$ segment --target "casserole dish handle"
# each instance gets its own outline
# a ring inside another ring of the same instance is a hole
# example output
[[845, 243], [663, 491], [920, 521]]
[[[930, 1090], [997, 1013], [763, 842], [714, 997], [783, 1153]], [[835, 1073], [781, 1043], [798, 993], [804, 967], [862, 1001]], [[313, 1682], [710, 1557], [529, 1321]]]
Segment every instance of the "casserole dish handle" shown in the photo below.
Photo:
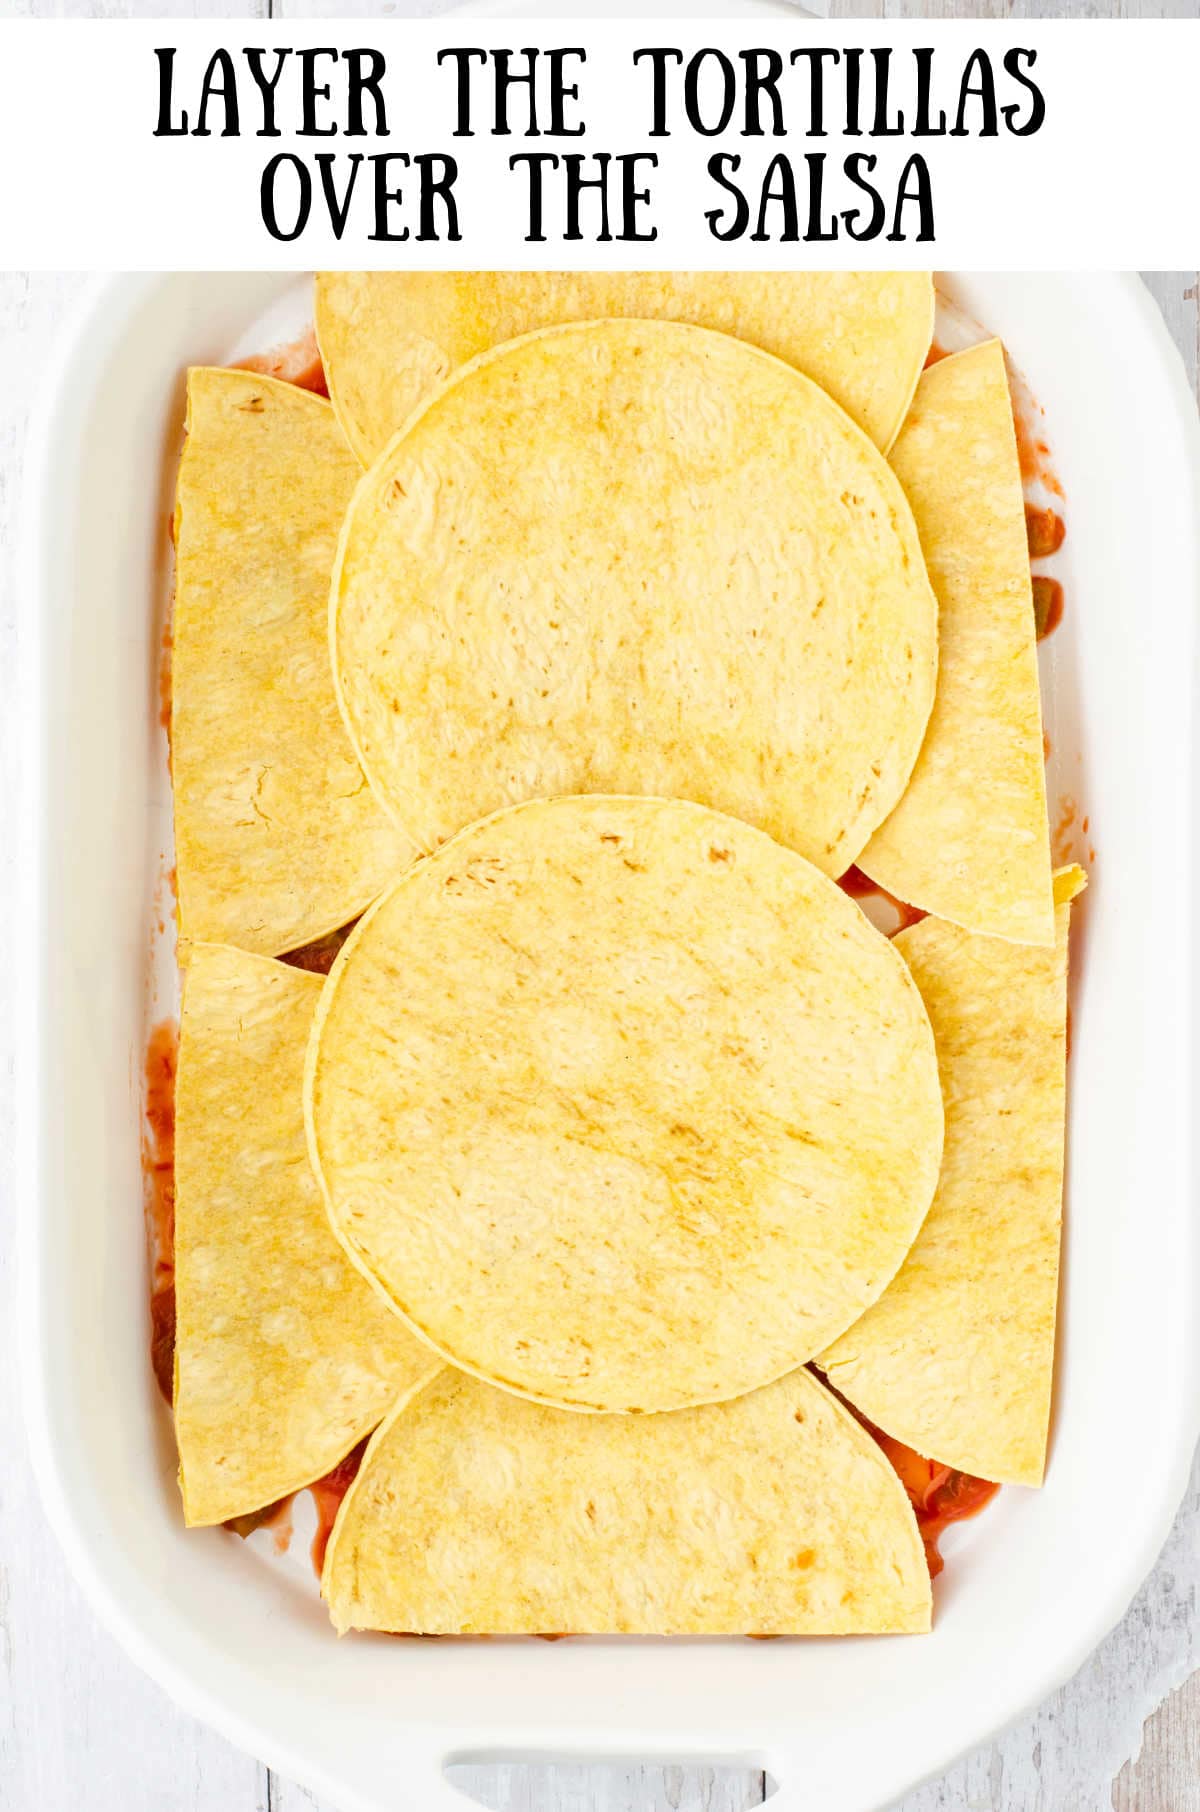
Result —
[[[469, 1812], [469, 1808], [485, 1803], [445, 1770], [494, 1766], [636, 1766], [654, 1761], [676, 1767], [744, 1768], [748, 1774], [764, 1765], [758, 1758], [674, 1753], [666, 1757], [621, 1753], [515, 1750], [498, 1747], [472, 1748], [448, 1742], [445, 1733], [431, 1733], [428, 1747], [419, 1740], [406, 1745], [403, 1764], [388, 1766], [388, 1780], [363, 1781], [364, 1796], [348, 1803], [353, 1812]], [[874, 1781], [863, 1779], [852, 1755], [825, 1755], [814, 1768], [815, 1757], [775, 1751], [766, 1763], [767, 1795], [764, 1805], [773, 1812], [873, 1812], [881, 1802], [875, 1798]]]

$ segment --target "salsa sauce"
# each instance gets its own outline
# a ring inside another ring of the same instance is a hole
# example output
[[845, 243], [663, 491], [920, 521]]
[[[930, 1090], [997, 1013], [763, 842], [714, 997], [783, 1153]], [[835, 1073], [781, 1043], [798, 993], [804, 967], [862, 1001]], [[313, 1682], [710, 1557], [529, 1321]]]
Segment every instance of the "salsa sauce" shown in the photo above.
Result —
[[178, 1054], [178, 1026], [174, 1020], [162, 1020], [152, 1028], [146, 1049], [144, 1075], [145, 1097], [142, 1144], [143, 1190], [151, 1272], [151, 1356], [156, 1381], [168, 1405], [173, 1401], [175, 1318], [174, 1266], [174, 1145], [175, 1089]]
[[1032, 590], [1037, 641], [1043, 641], [1058, 627], [1062, 619], [1064, 607], [1064, 592], [1061, 582], [1048, 575], [1034, 573], [1032, 577]]
[[918, 1455], [913, 1449], [887, 1435], [860, 1417], [889, 1460], [900, 1479], [912, 1505], [923, 1541], [931, 1579], [939, 1575], [945, 1565], [938, 1547], [939, 1537], [952, 1522], [974, 1516], [988, 1504], [1000, 1489], [998, 1485]]
[[852, 865], [839, 879], [837, 884], [848, 896], [857, 900], [873, 897], [883, 901], [893, 912], [897, 922], [887, 935], [894, 936], [898, 931], [906, 929], [919, 922], [928, 915], [924, 910], [907, 904], [874, 881], [856, 866]]
[[158, 721], [168, 739], [168, 763], [171, 763], [172, 703], [173, 627], [171, 617], [171, 606], [169, 606], [161, 643], [158, 676], [159, 708]]
[[1028, 482], [1038, 481], [1052, 494], [1062, 497], [1062, 487], [1050, 464], [1050, 449], [1044, 438], [1018, 411], [1013, 410], [1019, 463], [1022, 478]]
[[338, 954], [358, 921], [355, 919], [339, 929], [282, 956], [279, 960], [289, 965], [308, 972], [324, 976], [328, 974]]
[[342, 1502], [359, 1472], [369, 1436], [366, 1436], [328, 1473], [309, 1488], [313, 1499], [317, 1518], [317, 1526], [311, 1549], [312, 1563], [319, 1579], [322, 1573], [330, 1536]]
[[326, 376], [314, 330], [310, 328], [305, 334], [295, 341], [278, 346], [265, 353], [237, 361], [232, 368], [266, 375], [327, 398], [329, 394]]
[[1027, 542], [1030, 559], [1034, 560], [1048, 557], [1059, 551], [1065, 538], [1065, 523], [1058, 511], [1050, 507], [1042, 508], [1027, 501], [1025, 508]]
[[814, 1367], [817, 1377], [880, 1447], [900, 1479], [915, 1514], [931, 1579], [937, 1578], [945, 1566], [937, 1544], [942, 1533], [953, 1522], [977, 1515], [999, 1491], [999, 1485], [927, 1458], [880, 1429]]
[[[1049, 446], [1031, 423], [1034, 410], [1041, 411], [1025, 391], [1025, 408], [1014, 403], [1013, 415], [1022, 480], [1045, 494], [1062, 501], [1063, 489], [1051, 466]], [[1061, 549], [1066, 531], [1063, 516], [1053, 505], [1035, 504], [1027, 501], [1025, 507], [1027, 543], [1031, 564], [1050, 558]], [[1051, 575], [1036, 571], [1031, 574], [1037, 640], [1042, 641], [1058, 627], [1063, 615], [1064, 595], [1061, 582]]]

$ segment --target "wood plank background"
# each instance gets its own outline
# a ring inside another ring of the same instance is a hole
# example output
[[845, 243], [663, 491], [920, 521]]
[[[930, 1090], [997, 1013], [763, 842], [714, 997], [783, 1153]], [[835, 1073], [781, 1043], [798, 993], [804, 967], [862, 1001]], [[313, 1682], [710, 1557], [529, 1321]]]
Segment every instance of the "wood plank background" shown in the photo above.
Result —
[[[42, 1520], [24, 1453], [11, 1352], [0, 1363], [0, 1812], [337, 1812], [184, 1716], [128, 1662], [85, 1607]], [[1124, 1620], [1069, 1685], [1005, 1735], [905, 1799], [894, 1812], [1191, 1812], [1200, 1812], [1200, 1464], [1167, 1547]], [[79, 285], [74, 277], [0, 273], [0, 795], [6, 809], [17, 793], [19, 704], [11, 689], [21, 656], [22, 600], [14, 594], [10, 559], [18, 511], [24, 425], [56, 330]], [[600, 1770], [561, 1766], [554, 1769], [479, 1768], [460, 1771], [460, 1784], [496, 1812], [733, 1812], [763, 1803], [762, 1777], [707, 1769], [631, 1768]], [[437, 0], [401, 0], [372, 7], [361, 0], [214, 0], [208, 5], [171, 0], [139, 7], [124, 0], [0, 0], [5, 12], [240, 16], [428, 13], [449, 10]], [[1035, 15], [1200, 17], [1200, 0], [1068, 0], [1054, 8], [1024, 0], [832, 0], [834, 14], [1002, 17]], [[15, 1061], [10, 973], [0, 965], [0, 1324], [11, 1326], [12, 1263], [11, 1080]], [[1195, 272], [1147, 274], [1200, 397], [1200, 285]], [[8, 950], [16, 948], [11, 835], [0, 835], [0, 923]], [[1113, 1490], [1136, 1490], [1136, 1456], [1114, 1453]]]

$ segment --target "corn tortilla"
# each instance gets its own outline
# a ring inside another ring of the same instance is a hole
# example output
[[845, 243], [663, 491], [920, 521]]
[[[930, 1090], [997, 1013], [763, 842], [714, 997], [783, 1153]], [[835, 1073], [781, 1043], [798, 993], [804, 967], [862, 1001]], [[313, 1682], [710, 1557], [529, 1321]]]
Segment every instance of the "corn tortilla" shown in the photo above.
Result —
[[358, 925], [333, 968], [314, 1023], [305, 1081], [310, 1150], [338, 1236], [414, 1328], [455, 1365], [521, 1394], [583, 1410], [661, 1410], [731, 1397], [794, 1369], [848, 1325], [881, 1293], [913, 1241], [935, 1190], [943, 1113], [932, 1036], [920, 998], [899, 955], [840, 889], [802, 859], [736, 820], [678, 801], [592, 796], [531, 803], [471, 827], [406, 873]]
[[618, 272], [319, 272], [315, 292], [316, 327], [333, 404], [350, 445], [367, 466], [435, 386], [459, 366], [488, 349], [542, 327], [621, 316], [679, 321], [726, 332], [775, 354], [823, 386], [884, 452], [891, 444], [906, 412], [931, 341], [934, 315], [934, 289], [929, 272], [626, 273]]
[[241, 370], [195, 369], [189, 373], [187, 433], [177, 490], [172, 730], [180, 930], [185, 939], [224, 941], [269, 956], [303, 945], [352, 919], [414, 852], [371, 795], [340, 719], [329, 668], [327, 628], [328, 584], [341, 522], [358, 476], [326, 402], [291, 385]]
[[727, 336], [666, 322], [609, 321], [543, 331], [483, 356], [443, 389], [363, 478], [346, 519], [332, 591], [331, 628], [336, 681], [347, 724], [372, 785], [397, 822], [425, 849], [504, 805], [567, 792], [633, 793], [694, 799], [759, 826], [833, 875], [846, 869], [904, 789], [920, 746], [936, 686], [937, 613], [908, 506], [887, 462], [821, 390], [782, 362]]
[[176, 1424], [186, 1522], [214, 1524], [267, 1505], [323, 1475], [387, 1413], [399, 1395], [431, 1376], [437, 1363], [353, 1268], [332, 1235], [307, 1158], [302, 1107], [303, 1054], [322, 978], [227, 947], [199, 944], [190, 949], [183, 1004], [176, 1106]]
[[1051, 950], [1019, 945], [928, 918], [895, 937], [929, 1009], [940, 1061], [946, 1112], [945, 1152], [935, 1201], [902, 1268], [880, 1300], [817, 1361], [833, 1385], [885, 1432], [947, 1465], [1001, 1483], [1039, 1485], [1043, 1477], [1051, 1397], [1058, 1281], [1064, 1143], [1067, 952], [1071, 897], [1085, 884], [1082, 869], [1070, 868], [1055, 878], [1056, 943]]
[[937, 690], [925, 740], [903, 797], [857, 859], [864, 872], [902, 900], [971, 930], [1052, 947], [1054, 922], [1036, 638], [1023, 495], [1003, 347], [994, 340], [939, 361], [924, 374], [890, 459], [911, 503], [941, 615]]
[[930, 1580], [914, 1516], [899, 1480], [875, 1443], [808, 1371], [803, 1369], [738, 1400], [663, 1417], [577, 1416], [514, 1398], [448, 1369], [402, 1405], [374, 1438], [342, 1508], [327, 1553], [322, 1588], [339, 1633], [352, 1628], [432, 1633], [836, 1634], [925, 1631], [931, 1622]]

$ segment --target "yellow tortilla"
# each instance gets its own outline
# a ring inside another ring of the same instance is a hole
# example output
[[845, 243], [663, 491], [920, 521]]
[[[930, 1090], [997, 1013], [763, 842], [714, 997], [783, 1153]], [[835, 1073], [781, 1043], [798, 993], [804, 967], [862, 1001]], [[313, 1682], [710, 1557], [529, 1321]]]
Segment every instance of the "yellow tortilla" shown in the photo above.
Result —
[[479, 353], [536, 329], [578, 321], [624, 316], [678, 321], [719, 330], [748, 341], [789, 362], [822, 386], [884, 451], [890, 446], [907, 409], [932, 337], [935, 296], [929, 272], [624, 273], [620, 272], [319, 272], [315, 292], [316, 329], [335, 410], [354, 452], [369, 466], [411, 413], [448, 374]]
[[187, 939], [225, 941], [266, 955], [285, 952], [333, 930], [355, 916], [414, 851], [372, 797], [340, 720], [329, 667], [327, 631], [328, 584], [339, 528], [358, 475], [325, 401], [285, 383], [241, 370], [196, 369], [189, 373], [187, 435], [177, 489], [172, 734], [180, 934]]
[[941, 1150], [942, 1108], [929, 1021], [903, 961], [840, 889], [802, 859], [739, 822], [680, 801], [593, 797], [530, 803], [473, 826], [411, 869], [358, 925], [333, 968], [315, 1019], [305, 1080], [310, 1149], [338, 1236], [417, 1331], [454, 1364], [513, 1391], [581, 1410], [661, 1410], [734, 1396], [794, 1369], [879, 1296], [910, 1246], [933, 1196]]
[[177, 1308], [175, 1414], [186, 1522], [215, 1524], [271, 1503], [323, 1475], [388, 1412], [398, 1396], [432, 1376], [436, 1363], [349, 1263], [330, 1230], [307, 1158], [301, 1093], [305, 1045], [322, 978], [230, 948], [199, 943], [190, 950], [183, 1003], [176, 1105], [175, 1287]]
[[336, 1627], [432, 1633], [846, 1634], [927, 1631], [932, 1613], [929, 1576], [915, 1519], [899, 1480], [873, 1440], [804, 1369], [734, 1402], [661, 1417], [575, 1416], [511, 1397], [449, 1370], [402, 1405], [375, 1437], [337, 1519], [321, 1586]]
[[347, 517], [332, 589], [331, 623], [338, 696], [365, 770], [395, 820], [426, 848], [503, 805], [563, 793], [634, 793], [695, 799], [763, 828], [832, 874], [842, 873], [901, 794], [917, 756], [935, 689], [937, 615], [909, 508], [886, 460], [823, 392], [787, 365], [731, 337], [665, 322], [608, 321], [545, 331], [497, 350], [459, 372], [364, 477]]
[[1058, 1281], [1064, 1142], [1067, 954], [1070, 899], [1086, 882], [1080, 868], [1056, 876], [1056, 943], [1050, 950], [1018, 945], [928, 918], [895, 937], [929, 1009], [938, 1051], [946, 1110], [945, 1149], [937, 1195], [909, 1256], [887, 1291], [817, 1362], [835, 1387], [884, 1431], [927, 1456], [991, 1481], [1038, 1486], [1043, 1477], [1051, 1397]]
[[1003, 349], [995, 339], [935, 363], [921, 378], [911, 411], [892, 450], [891, 462], [910, 499], [940, 610], [940, 659], [936, 697], [921, 751], [903, 797], [857, 859], [864, 872], [899, 898], [968, 929], [1047, 947], [1054, 943], [1051, 865], [1035, 629], [1022, 487]]

